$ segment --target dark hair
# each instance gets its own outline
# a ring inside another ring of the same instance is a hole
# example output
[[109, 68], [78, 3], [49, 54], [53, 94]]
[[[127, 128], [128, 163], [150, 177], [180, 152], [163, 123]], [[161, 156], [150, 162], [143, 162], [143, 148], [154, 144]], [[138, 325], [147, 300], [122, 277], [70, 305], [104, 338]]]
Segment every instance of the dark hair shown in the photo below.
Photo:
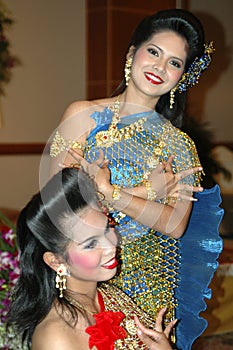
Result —
[[23, 341], [27, 340], [29, 346], [35, 326], [48, 314], [53, 302], [57, 297], [57, 301], [63, 308], [67, 307], [70, 312], [71, 319], [77, 319], [77, 311], [63, 298], [58, 298], [58, 292], [55, 286], [55, 277], [56, 273], [43, 261], [43, 254], [47, 251], [52, 252], [58, 256], [62, 256], [67, 262], [66, 249], [71, 240], [68, 235], [66, 226], [67, 218], [73, 216], [84, 209], [89, 205], [97, 203], [93, 182], [89, 179], [87, 175], [72, 168], [65, 168], [52, 178], [39, 193], [35, 194], [31, 200], [20, 213], [17, 223], [16, 231], [17, 235], [17, 242], [20, 252], [20, 265], [21, 273], [16, 286], [7, 319], [8, 327], [13, 326], [22, 336]]
[[[204, 30], [202, 25], [198, 18], [188, 11], [180, 9], [161, 10], [155, 14], [144, 18], [139, 24], [135, 30], [131, 38], [128, 49], [132, 46], [135, 46], [135, 52], [145, 42], [150, 39], [151, 36], [162, 31], [170, 30], [175, 32], [186, 40], [188, 44], [188, 51], [185, 69], [186, 72], [194, 59], [201, 56], [204, 51], [204, 45], [205, 41], [204, 34]], [[170, 98], [170, 92], [166, 93], [165, 95], [161, 96], [156, 106], [156, 111], [161, 114], [169, 120], [176, 126], [181, 126], [185, 107], [186, 97], [186, 93], [180, 93], [176, 91], [175, 94], [175, 102], [172, 110], [171, 111], [169, 102]], [[123, 85], [123, 91], [125, 88], [125, 82]]]

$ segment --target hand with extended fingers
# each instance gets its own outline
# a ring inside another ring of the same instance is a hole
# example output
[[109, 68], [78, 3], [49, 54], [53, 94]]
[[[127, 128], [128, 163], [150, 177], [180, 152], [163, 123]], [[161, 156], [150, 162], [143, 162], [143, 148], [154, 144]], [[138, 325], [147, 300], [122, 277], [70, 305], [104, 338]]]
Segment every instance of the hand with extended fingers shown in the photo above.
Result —
[[158, 164], [155, 169], [153, 169], [148, 178], [153, 188], [157, 194], [157, 199], [161, 199], [168, 196], [181, 199], [192, 200], [190, 201], [196, 200], [192, 196], [193, 192], [202, 192], [204, 188], [182, 183], [179, 181], [195, 173], [202, 171], [202, 167], [196, 167], [181, 171], [181, 172], [174, 174], [172, 167], [172, 162], [175, 156], [170, 156], [167, 162], [163, 162], [162, 164]]
[[169, 336], [172, 329], [177, 321], [177, 320], [172, 321], [168, 324], [164, 330], [162, 325], [163, 323], [163, 318], [166, 311], [166, 308], [162, 308], [164, 309], [161, 309], [157, 316], [155, 330], [150, 329], [145, 327], [139, 320], [135, 315], [135, 322], [138, 328], [138, 335], [141, 340], [147, 345], [148, 349], [153, 350], [172, 350], [172, 347], [169, 340]]
[[[152, 170], [148, 177], [153, 189], [155, 190], [157, 194], [156, 198], [159, 199], [163, 198], [167, 196], [171, 196], [176, 198], [185, 199], [191, 201], [195, 200], [192, 196], [192, 192], [201, 192], [203, 188], [180, 183], [179, 181], [184, 178], [197, 172], [203, 169], [200, 167], [196, 167], [174, 174], [172, 168], [172, 163], [173, 157], [171, 156], [167, 161], [162, 164], [158, 164], [155, 169]], [[108, 160], [104, 158], [104, 154], [102, 150], [100, 150], [98, 159], [92, 163], [87, 162], [85, 159], [74, 150], [72, 148], [67, 152], [74, 158], [75, 162], [69, 165], [62, 165], [65, 166], [78, 166], [82, 167], [85, 172], [89, 174], [95, 181], [99, 191], [107, 198], [109, 193], [111, 194], [113, 190], [112, 186], [110, 182], [110, 172], [108, 166]], [[139, 195], [137, 192], [137, 188], [134, 188], [134, 190], [138, 196], [143, 197], [142, 190]]]

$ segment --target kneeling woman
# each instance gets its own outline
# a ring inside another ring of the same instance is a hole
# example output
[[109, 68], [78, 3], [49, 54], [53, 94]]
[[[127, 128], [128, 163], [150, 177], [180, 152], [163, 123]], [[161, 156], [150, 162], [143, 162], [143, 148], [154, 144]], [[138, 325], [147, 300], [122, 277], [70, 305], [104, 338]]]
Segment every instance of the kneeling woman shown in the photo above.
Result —
[[21, 274], [16, 288], [8, 317], [8, 324], [14, 327], [32, 350], [46, 350], [56, 349], [77, 350], [96, 349], [100, 350], [123, 349], [142, 349], [171, 350], [168, 338], [171, 329], [176, 321], [171, 322], [163, 333], [162, 326], [162, 320], [165, 310], [161, 310], [156, 321], [149, 318], [146, 313], [138, 309], [132, 300], [117, 288], [104, 282], [109, 280], [115, 275], [117, 268], [116, 254], [118, 241], [114, 228], [114, 223], [111, 218], [100, 209], [92, 181], [85, 173], [73, 168], [65, 168], [53, 177], [39, 193], [34, 196], [20, 214], [17, 225], [17, 239], [20, 252], [20, 260]]

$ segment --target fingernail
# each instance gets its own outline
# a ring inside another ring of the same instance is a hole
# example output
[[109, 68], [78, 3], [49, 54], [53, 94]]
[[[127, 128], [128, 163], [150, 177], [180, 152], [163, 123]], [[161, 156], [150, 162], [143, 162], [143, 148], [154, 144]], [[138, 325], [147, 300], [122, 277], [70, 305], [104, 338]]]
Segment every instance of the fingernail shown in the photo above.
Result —
[[138, 328], [137, 333], [140, 337], [142, 335], [142, 331], [139, 329]]

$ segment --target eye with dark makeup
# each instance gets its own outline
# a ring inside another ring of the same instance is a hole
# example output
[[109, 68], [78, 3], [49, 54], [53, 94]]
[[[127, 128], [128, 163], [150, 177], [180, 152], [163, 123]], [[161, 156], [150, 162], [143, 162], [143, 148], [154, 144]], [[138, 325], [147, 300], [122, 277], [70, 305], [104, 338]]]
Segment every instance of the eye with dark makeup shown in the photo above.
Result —
[[151, 47], [147, 49], [148, 52], [154, 56], [159, 56], [159, 53], [157, 49], [153, 48], [151, 48]]

